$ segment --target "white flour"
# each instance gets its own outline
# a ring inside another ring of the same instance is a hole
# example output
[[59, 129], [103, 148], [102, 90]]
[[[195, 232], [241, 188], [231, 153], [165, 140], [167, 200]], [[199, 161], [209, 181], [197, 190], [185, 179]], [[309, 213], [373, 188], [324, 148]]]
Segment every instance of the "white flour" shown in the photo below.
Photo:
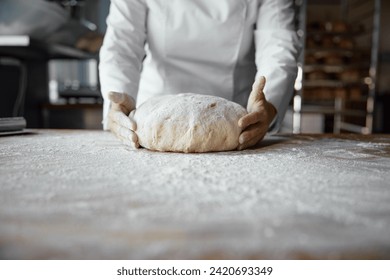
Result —
[[35, 134], [0, 138], [0, 258], [138, 258], [247, 258], [252, 256], [259, 258], [331, 258], [373, 256], [377, 258], [390, 258], [390, 145], [388, 137], [363, 142], [358, 140], [304, 137], [277, 137], [266, 139], [261, 148], [239, 152], [229, 152], [202, 154], [183, 154], [152, 152], [145, 150], [131, 150], [121, 144], [109, 132], [91, 131], [39, 131]]

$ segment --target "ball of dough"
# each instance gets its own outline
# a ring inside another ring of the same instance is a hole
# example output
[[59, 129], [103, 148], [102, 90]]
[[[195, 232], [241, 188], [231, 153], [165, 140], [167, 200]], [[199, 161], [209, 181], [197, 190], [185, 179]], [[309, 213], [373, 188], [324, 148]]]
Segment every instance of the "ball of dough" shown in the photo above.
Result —
[[136, 109], [134, 116], [137, 126], [136, 133], [138, 137], [139, 143], [142, 147], [152, 150], [176, 152], [195, 153], [232, 150], [237, 149], [239, 136], [242, 130], [238, 125], [238, 120], [248, 112], [240, 105], [220, 97], [189, 93], [182, 93], [175, 95], [167, 95], [150, 98]]

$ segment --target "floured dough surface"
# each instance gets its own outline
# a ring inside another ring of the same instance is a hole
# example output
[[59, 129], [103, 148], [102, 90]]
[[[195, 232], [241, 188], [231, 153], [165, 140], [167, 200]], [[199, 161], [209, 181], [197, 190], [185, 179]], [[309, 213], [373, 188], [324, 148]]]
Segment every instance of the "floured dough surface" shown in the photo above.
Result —
[[136, 133], [141, 146], [150, 150], [180, 152], [190, 153], [191, 152], [204, 152], [233, 150], [237, 148], [239, 136], [242, 130], [238, 125], [238, 120], [248, 112], [240, 105], [220, 97], [189, 93], [182, 93], [182, 94], [153, 97], [141, 104], [135, 111], [134, 118], [137, 124], [137, 128]]

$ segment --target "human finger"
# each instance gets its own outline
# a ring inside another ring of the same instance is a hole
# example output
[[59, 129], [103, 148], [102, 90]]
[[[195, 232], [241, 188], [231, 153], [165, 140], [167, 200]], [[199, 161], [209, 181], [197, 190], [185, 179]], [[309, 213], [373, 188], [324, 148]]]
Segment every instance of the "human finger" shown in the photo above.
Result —
[[253, 111], [253, 107], [257, 105], [262, 105], [262, 102], [265, 101], [265, 96], [263, 91], [266, 81], [264, 76], [261, 76], [260, 78], [255, 81], [252, 87], [252, 90], [249, 96], [248, 101], [247, 109], [249, 113], [250, 112]]
[[259, 124], [255, 125], [253, 125], [246, 130], [242, 133], [241, 134], [239, 138], [239, 143], [238, 150], [246, 149], [246, 148], [254, 145], [264, 138], [266, 131], [263, 125]]
[[260, 78], [255, 81], [252, 87], [252, 91], [250, 95], [251, 98], [252, 96], [253, 101], [256, 100], [260, 100], [265, 99], [264, 93], [263, 90], [265, 86], [266, 80], [264, 76], [261, 76]]
[[261, 112], [257, 111], [256, 111], [245, 115], [239, 119], [238, 124], [242, 129], [244, 129], [249, 126], [258, 122], [261, 120]]
[[127, 116], [122, 112], [120, 111], [110, 110], [109, 113], [109, 118], [113, 121], [121, 126], [125, 127], [133, 131], [137, 130], [136, 129], [136, 125], [135, 121], [131, 118]]
[[135, 109], [131, 111], [129, 115], [129, 118], [134, 119], [134, 117], [136, 110]]
[[129, 141], [129, 139], [125, 138], [120, 135], [116, 135], [119, 140], [121, 140], [122, 143], [127, 146], [131, 147], [133, 149], [138, 149], [140, 147], [138, 143], [138, 142]]
[[264, 76], [260, 76], [255, 82], [253, 85], [252, 90], [256, 92], [262, 92], [265, 86], [266, 82], [266, 78]]
[[238, 144], [240, 145], [237, 147], [237, 150], [241, 151], [246, 149], [255, 145], [259, 140], [255, 139], [251, 139], [251, 141], [248, 141], [242, 144]]
[[122, 126], [121, 125], [117, 123], [112, 121], [110, 125], [110, 129], [113, 133], [126, 139], [128, 139], [134, 142], [138, 142], [138, 138], [134, 131], [131, 130], [126, 127]]
[[138, 138], [134, 131], [131, 130], [118, 124], [118, 123], [112, 121], [110, 125], [110, 129], [118, 138], [122, 140], [122, 142], [130, 146], [137, 148], [139, 147]]
[[245, 130], [241, 132], [240, 136], [239, 137], [239, 143], [242, 144], [246, 142], [260, 134], [261, 134], [262, 130], [262, 124], [260, 123], [256, 123], [258, 124], [252, 125]]
[[110, 111], [122, 112], [123, 114], [128, 115], [130, 112], [130, 110], [123, 106], [119, 104], [117, 104], [113, 102], [111, 102], [110, 107]]
[[135, 102], [133, 98], [127, 94], [123, 93], [115, 92], [109, 92], [108, 97], [111, 101], [126, 108], [126, 109], [130, 111], [134, 109], [135, 107]]

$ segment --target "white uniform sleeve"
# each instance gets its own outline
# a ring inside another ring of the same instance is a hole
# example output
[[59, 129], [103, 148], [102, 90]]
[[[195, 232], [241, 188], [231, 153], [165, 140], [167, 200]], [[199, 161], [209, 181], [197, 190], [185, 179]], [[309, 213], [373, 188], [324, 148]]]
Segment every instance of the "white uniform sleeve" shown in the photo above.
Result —
[[107, 116], [110, 105], [108, 98], [108, 92], [113, 91], [125, 93], [130, 95], [136, 100], [142, 64], [145, 53], [144, 46], [146, 38], [146, 17], [147, 9], [143, 0], [112, 0], [109, 14], [107, 20], [107, 29], [103, 45], [100, 51], [100, 55], [99, 74], [102, 94], [104, 99], [103, 118], [103, 128], [107, 130]]
[[277, 131], [283, 119], [293, 93], [295, 79], [297, 72], [297, 58], [300, 47], [294, 24], [294, 10], [293, 1], [289, 0], [263, 0], [260, 4], [255, 33], [256, 57], [257, 72], [256, 79], [260, 76], [265, 76], [267, 81], [264, 91], [266, 97], [269, 102], [274, 105], [277, 110], [277, 116], [272, 125], [272, 132]]

